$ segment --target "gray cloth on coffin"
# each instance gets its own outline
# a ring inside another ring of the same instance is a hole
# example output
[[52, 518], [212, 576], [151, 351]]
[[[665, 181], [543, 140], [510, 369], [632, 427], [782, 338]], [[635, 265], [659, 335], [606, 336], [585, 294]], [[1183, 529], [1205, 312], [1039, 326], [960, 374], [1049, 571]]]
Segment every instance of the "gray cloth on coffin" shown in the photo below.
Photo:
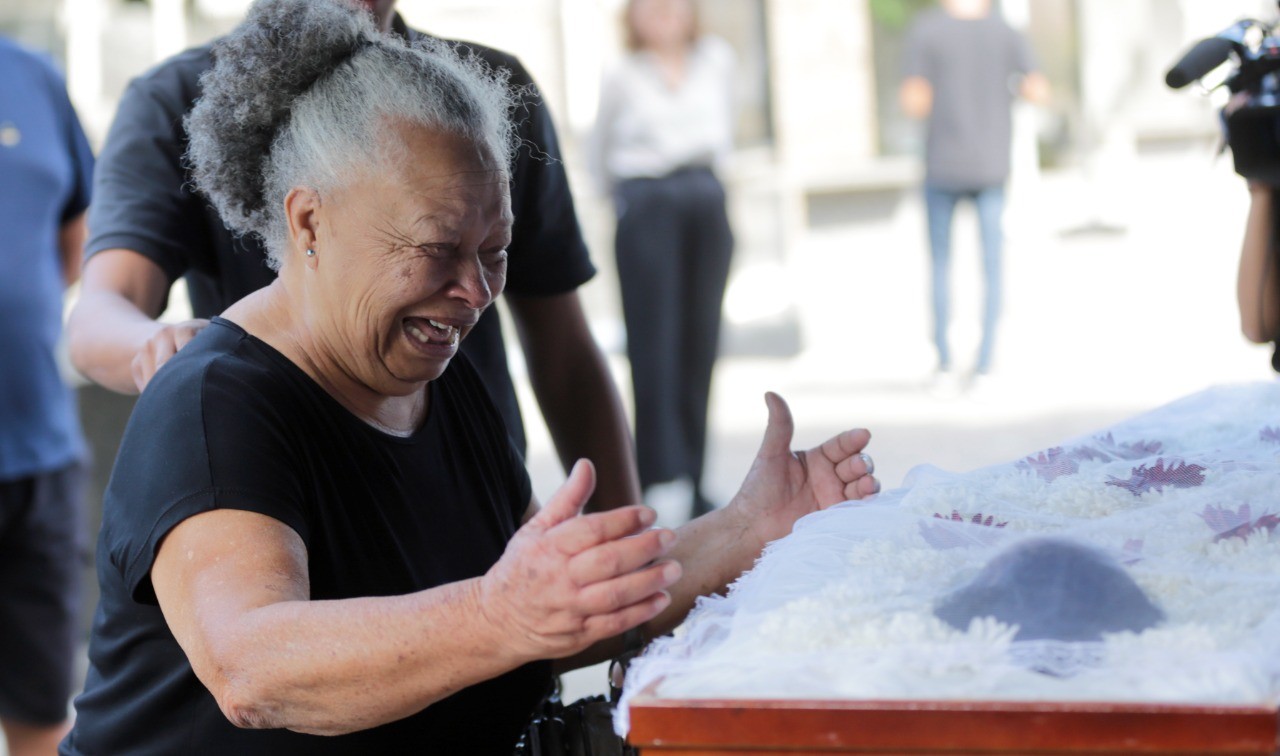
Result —
[[1145, 630], [1164, 620], [1164, 613], [1154, 605], [1119, 563], [1096, 549], [1061, 539], [1039, 538], [1021, 542], [992, 559], [972, 581], [944, 597], [933, 610], [937, 617], [960, 630], [967, 629], [972, 619], [990, 616], [1006, 624], [1019, 626], [1014, 640], [1100, 641], [1104, 633]]

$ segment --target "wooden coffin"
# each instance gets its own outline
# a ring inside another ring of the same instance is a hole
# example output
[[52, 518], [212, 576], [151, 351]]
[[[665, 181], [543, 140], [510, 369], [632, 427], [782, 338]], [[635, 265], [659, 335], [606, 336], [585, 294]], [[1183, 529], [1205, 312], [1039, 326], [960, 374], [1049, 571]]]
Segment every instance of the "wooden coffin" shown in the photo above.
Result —
[[630, 742], [645, 756], [676, 754], [684, 756], [741, 756], [767, 754], [1270, 754], [1278, 753], [1278, 712], [1274, 706], [1205, 706], [1162, 704], [1054, 702], [868, 701], [666, 699], [642, 695], [632, 701]]

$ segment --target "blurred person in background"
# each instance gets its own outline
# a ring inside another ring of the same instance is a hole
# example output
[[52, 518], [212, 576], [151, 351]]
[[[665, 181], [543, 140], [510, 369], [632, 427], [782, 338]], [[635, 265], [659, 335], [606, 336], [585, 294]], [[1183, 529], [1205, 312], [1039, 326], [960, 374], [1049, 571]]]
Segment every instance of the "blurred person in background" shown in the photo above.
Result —
[[926, 121], [924, 193], [932, 271], [931, 282], [934, 337], [938, 360], [933, 389], [941, 395], [954, 395], [961, 390], [949, 347], [951, 235], [954, 210], [961, 200], [973, 201], [980, 229], [985, 289], [981, 342], [969, 381], [980, 384], [991, 370], [1002, 295], [1002, 218], [1011, 159], [1012, 104], [1017, 94], [1036, 104], [1048, 100], [1048, 82], [1040, 73], [1027, 40], [993, 11], [990, 0], [942, 0], [941, 7], [922, 13], [908, 30], [903, 67], [904, 79], [899, 92], [900, 104], [906, 116]]
[[11, 756], [52, 755], [67, 727], [67, 708], [73, 688], [75, 650], [79, 638], [80, 580], [87, 552], [82, 493], [86, 452], [72, 392], [60, 376], [56, 352], [62, 329], [63, 292], [79, 275], [84, 237], [84, 214], [90, 198], [93, 157], [60, 75], [48, 61], [0, 36], [0, 236], [0, 263], [4, 270], [0, 280], [0, 720]]
[[1251, 201], [1243, 242], [1237, 282], [1237, 291], [1242, 331], [1246, 338], [1255, 343], [1271, 343], [1277, 346], [1272, 357], [1272, 368], [1280, 373], [1280, 210], [1275, 203], [1275, 187], [1252, 179], [1248, 184]]
[[[203, 198], [193, 193], [183, 159], [189, 141], [182, 120], [200, 94], [199, 76], [213, 66], [212, 44], [176, 55], [132, 81], [122, 98], [100, 156], [81, 295], [67, 322], [72, 361], [85, 376], [116, 392], [141, 392], [159, 367], [228, 306], [276, 278], [258, 239], [233, 235]], [[566, 472], [575, 459], [592, 458], [601, 476], [591, 507], [622, 506], [640, 501], [633, 448], [624, 408], [603, 356], [589, 330], [577, 289], [596, 274], [580, 231], [551, 118], [529, 74], [514, 56], [475, 44], [450, 42], [494, 67], [510, 72], [510, 84], [524, 92], [517, 116], [521, 147], [513, 173], [511, 191], [515, 216], [505, 297], [521, 340], [532, 386]], [[525, 436], [497, 311], [489, 310], [463, 346], [498, 405], [520, 453], [525, 453]], [[408, 28], [394, 9], [395, 0], [349, 0], [373, 16], [378, 28], [411, 41], [428, 36]], [[175, 324], [158, 323], [174, 281], [186, 277], [195, 319]]]
[[702, 489], [709, 396], [718, 347], [722, 305], [734, 245], [723, 187], [715, 172], [733, 148], [733, 51], [723, 39], [700, 33], [695, 5], [691, 0], [630, 0], [623, 9], [628, 55], [605, 76], [590, 152], [594, 172], [613, 199], [617, 216], [615, 248], [634, 398], [635, 432], [640, 482], [646, 500], [669, 523], [713, 508]]

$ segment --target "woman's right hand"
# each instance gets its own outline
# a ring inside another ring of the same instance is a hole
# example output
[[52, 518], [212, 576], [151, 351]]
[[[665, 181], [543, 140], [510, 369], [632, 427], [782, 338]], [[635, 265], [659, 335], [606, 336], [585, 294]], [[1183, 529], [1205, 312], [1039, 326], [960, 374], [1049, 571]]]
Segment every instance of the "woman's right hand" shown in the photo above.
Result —
[[480, 581], [480, 609], [494, 628], [507, 637], [508, 647], [526, 659], [564, 658], [649, 620], [662, 611], [671, 601], [666, 589], [682, 576], [679, 563], [660, 560], [675, 541], [675, 533], [666, 529], [649, 529], [655, 518], [653, 510], [639, 505], [593, 514], [579, 515], [594, 488], [594, 469], [590, 462], [580, 459], [559, 491], [514, 536], [500, 559]]

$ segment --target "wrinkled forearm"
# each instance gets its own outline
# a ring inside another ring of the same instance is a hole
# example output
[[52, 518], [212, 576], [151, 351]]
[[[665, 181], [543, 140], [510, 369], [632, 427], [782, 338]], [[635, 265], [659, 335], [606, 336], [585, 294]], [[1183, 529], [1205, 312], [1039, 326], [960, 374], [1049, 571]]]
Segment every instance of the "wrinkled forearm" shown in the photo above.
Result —
[[677, 541], [668, 554], [668, 558], [678, 561], [684, 569], [681, 579], [669, 590], [672, 600], [668, 608], [644, 626], [644, 633], [647, 639], [670, 632], [682, 622], [700, 596], [724, 593], [730, 584], [753, 566], [764, 548], [744, 517], [735, 498], [730, 504], [690, 521], [676, 530]]
[[245, 613], [208, 642], [208, 659], [196, 671], [233, 725], [249, 728], [283, 728], [313, 734], [334, 735], [366, 729], [406, 717], [466, 687], [509, 671], [530, 660], [515, 658], [501, 641], [500, 629], [486, 626], [478, 602], [478, 580], [470, 580], [404, 596], [276, 603]]

